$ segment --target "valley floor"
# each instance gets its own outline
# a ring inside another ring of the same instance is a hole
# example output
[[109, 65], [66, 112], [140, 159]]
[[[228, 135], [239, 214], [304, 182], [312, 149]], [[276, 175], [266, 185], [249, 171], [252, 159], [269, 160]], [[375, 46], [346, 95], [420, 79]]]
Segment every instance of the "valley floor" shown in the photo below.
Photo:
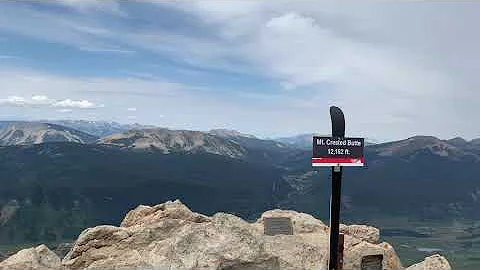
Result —
[[466, 221], [460, 221], [448, 223], [426, 222], [414, 222], [403, 219], [390, 219], [376, 222], [375, 226], [381, 227], [382, 239], [392, 244], [396, 249], [397, 253], [402, 261], [403, 265], [408, 266], [432, 254], [438, 253], [446, 257], [452, 265], [452, 269], [463, 270], [476, 270], [480, 269], [480, 222]]

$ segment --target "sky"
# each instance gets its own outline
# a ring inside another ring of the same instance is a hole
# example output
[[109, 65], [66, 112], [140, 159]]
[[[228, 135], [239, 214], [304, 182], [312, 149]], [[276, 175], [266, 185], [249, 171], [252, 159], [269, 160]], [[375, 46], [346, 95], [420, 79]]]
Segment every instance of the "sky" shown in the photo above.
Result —
[[340, 106], [346, 115], [346, 136], [365, 137], [380, 141], [401, 139], [417, 135], [430, 135], [445, 139], [459, 136], [469, 139], [480, 137], [480, 126], [474, 122], [480, 113], [480, 30], [480, 3], [471, 2], [381, 1], [366, 2], [286, 1], [156, 1], [152, 0], [130, 1], [61, 0], [55, 1], [0, 1], [0, 120], [84, 119], [148, 124], [177, 129], [208, 130], [214, 128], [233, 129], [263, 137], [276, 137], [307, 133], [330, 133], [329, 106]]

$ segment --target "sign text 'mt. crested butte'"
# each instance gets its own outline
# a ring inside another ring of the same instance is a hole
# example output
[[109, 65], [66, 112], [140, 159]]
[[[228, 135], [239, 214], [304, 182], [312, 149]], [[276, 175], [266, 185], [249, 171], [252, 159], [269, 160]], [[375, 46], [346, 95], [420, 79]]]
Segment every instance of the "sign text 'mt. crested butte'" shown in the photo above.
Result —
[[347, 138], [325, 137], [314, 136], [313, 139], [313, 147], [312, 166], [364, 166], [364, 157], [363, 153], [364, 147], [364, 138]]

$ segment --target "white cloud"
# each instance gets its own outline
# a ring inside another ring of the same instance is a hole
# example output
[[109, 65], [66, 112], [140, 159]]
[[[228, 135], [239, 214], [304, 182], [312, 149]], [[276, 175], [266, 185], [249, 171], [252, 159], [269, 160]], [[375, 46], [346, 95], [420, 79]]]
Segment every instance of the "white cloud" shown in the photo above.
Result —
[[88, 109], [101, 108], [105, 106], [103, 104], [99, 105], [87, 100], [74, 100], [70, 99], [58, 100], [51, 99], [44, 95], [34, 95], [29, 99], [21, 96], [17, 96], [13, 95], [8, 97], [4, 99], [0, 99], [0, 106], [11, 106], [34, 107], [50, 107], [69, 108]]
[[49, 101], [49, 98], [47, 96], [41, 95], [36, 95], [32, 97], [32, 100], [37, 101]]
[[94, 103], [87, 100], [78, 100], [64, 99], [66, 100], [57, 101], [52, 104], [53, 107], [72, 108], [86, 109], [99, 108], [104, 107], [104, 105], [98, 105]]
[[2, 99], [0, 99], [0, 106], [33, 106], [42, 106], [47, 105], [45, 106], [51, 105], [54, 101], [43, 95], [34, 95], [30, 98], [26, 98], [21, 96], [13, 95], [11, 95], [6, 98]]
[[25, 98], [17, 96], [10, 96], [5, 99], [0, 99], [0, 105], [6, 105], [21, 106], [25, 105], [26, 101]]
[[48, 105], [46, 106], [53, 104], [55, 101], [51, 99], [44, 95], [36, 95], [32, 96], [30, 104], [35, 105]]

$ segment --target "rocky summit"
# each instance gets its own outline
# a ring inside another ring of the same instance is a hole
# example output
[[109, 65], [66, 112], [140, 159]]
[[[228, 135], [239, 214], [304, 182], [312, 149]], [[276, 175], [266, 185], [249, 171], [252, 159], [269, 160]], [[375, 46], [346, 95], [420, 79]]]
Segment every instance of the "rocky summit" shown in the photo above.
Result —
[[[163, 203], [152, 207], [141, 205], [128, 213], [119, 227], [105, 225], [87, 229], [82, 232], [66, 256], [62, 260], [53, 252], [44, 246], [23, 250], [0, 263], [0, 270], [15, 269], [43, 269], [60, 270], [95, 269], [256, 269], [326, 269], [328, 257], [329, 227], [319, 220], [308, 214], [284, 210], [273, 210], [265, 212], [254, 224], [230, 214], [218, 213], [210, 217], [193, 212], [178, 200]], [[383, 255], [383, 269], [388, 270], [404, 269], [393, 247], [385, 242], [379, 243], [379, 230], [373, 227], [362, 225], [342, 225], [341, 230], [345, 235], [344, 269], [361, 269], [362, 260], [365, 256], [376, 255]], [[264, 220], [270, 217], [285, 217], [290, 219], [293, 227], [293, 235], [280, 235], [270, 236], [264, 235]], [[406, 269], [411, 270], [451, 270], [447, 260], [438, 254]]]

